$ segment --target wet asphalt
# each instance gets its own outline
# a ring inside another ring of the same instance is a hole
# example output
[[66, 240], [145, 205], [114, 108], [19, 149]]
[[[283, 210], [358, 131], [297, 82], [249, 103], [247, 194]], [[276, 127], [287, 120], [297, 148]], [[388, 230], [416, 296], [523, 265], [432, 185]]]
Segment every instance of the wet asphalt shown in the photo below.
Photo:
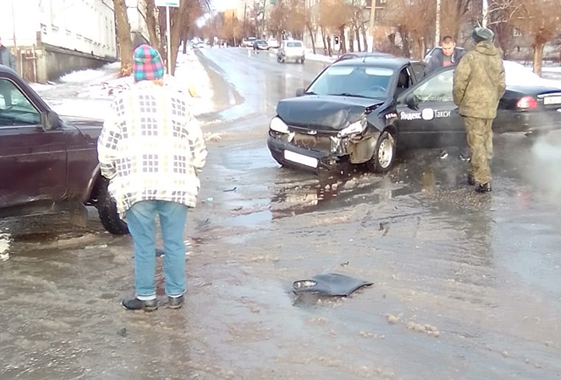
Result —
[[[553, 133], [540, 141], [514, 134], [495, 136], [493, 193], [479, 196], [465, 182], [465, 164], [454, 149], [442, 160], [437, 149], [404, 153], [388, 175], [372, 175], [362, 168], [345, 168], [317, 175], [280, 168], [267, 152], [266, 143], [268, 121], [275, 113], [276, 102], [308, 84], [326, 64], [308, 61], [304, 64], [278, 64], [272, 55], [235, 49], [202, 49], [199, 57], [209, 70], [216, 98], [216, 112], [201, 115], [205, 131], [220, 137], [208, 142], [209, 158], [203, 176], [198, 208], [191, 211], [186, 234], [188, 290], [184, 309], [166, 310], [160, 258], [156, 277], [161, 306], [155, 313], [127, 312], [118, 305], [121, 298], [133, 294], [132, 244], [129, 237], [113, 237], [103, 231], [92, 209], [89, 228], [71, 227], [65, 217], [4, 220], [0, 228], [11, 235], [10, 259], [0, 262], [0, 338], [0, 379], [304, 379], [557, 379], [561, 377], [561, 285], [559, 280], [561, 235], [561, 134]], [[331, 272], [346, 274], [375, 283], [345, 298], [296, 297], [291, 291], [292, 282]]]

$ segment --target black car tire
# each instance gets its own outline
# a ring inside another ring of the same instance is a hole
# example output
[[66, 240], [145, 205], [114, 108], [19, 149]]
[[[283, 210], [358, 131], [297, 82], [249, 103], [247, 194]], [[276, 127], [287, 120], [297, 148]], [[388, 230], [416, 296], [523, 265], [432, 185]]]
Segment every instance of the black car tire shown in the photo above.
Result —
[[385, 130], [379, 137], [376, 144], [372, 158], [366, 163], [369, 170], [375, 173], [384, 173], [390, 170], [395, 161], [396, 151], [396, 144], [395, 139], [391, 133]]
[[100, 220], [105, 229], [110, 233], [116, 235], [125, 235], [129, 234], [128, 225], [120, 217], [117, 210], [116, 204], [110, 195], [108, 189], [109, 181], [102, 177], [98, 192], [97, 207]]

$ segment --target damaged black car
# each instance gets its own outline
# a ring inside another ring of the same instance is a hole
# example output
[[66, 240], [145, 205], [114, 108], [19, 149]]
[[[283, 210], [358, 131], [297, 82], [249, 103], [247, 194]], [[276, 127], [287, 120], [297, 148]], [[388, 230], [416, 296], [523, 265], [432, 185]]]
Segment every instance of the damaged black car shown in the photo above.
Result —
[[[329, 168], [344, 160], [354, 164], [365, 164], [373, 172], [382, 173], [390, 170], [395, 161], [397, 149], [465, 147], [465, 126], [452, 97], [454, 66], [445, 67], [425, 77], [424, 63], [401, 58], [383, 57], [365, 57], [336, 62], [320, 73], [307, 89], [297, 91], [297, 97], [282, 100], [278, 103], [276, 116], [270, 121], [268, 146], [272, 156], [280, 165], [316, 171], [322, 168]], [[529, 134], [546, 133], [551, 130], [561, 128], [561, 88], [554, 83], [542, 79], [515, 62], [505, 62], [507, 90], [500, 102], [497, 117], [493, 125], [494, 133], [523, 132]]]

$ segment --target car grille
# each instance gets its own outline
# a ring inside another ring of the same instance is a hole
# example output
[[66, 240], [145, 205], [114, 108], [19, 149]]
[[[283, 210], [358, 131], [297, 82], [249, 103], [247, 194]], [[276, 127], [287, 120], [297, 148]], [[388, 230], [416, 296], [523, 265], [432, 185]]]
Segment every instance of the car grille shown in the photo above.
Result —
[[293, 144], [303, 148], [310, 149], [318, 151], [327, 152], [331, 152], [332, 140], [327, 136], [308, 135], [296, 132], [292, 141]]

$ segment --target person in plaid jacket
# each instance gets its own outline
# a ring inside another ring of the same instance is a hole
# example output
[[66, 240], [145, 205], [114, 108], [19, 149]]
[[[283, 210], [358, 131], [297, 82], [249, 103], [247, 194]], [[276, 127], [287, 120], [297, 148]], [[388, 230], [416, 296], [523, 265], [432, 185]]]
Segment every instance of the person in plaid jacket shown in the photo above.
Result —
[[159, 215], [165, 254], [164, 264], [165, 290], [168, 297], [168, 308], [178, 308], [182, 306], [186, 289], [185, 266], [186, 247], [183, 239], [188, 209], [195, 207], [200, 185], [199, 176], [205, 164], [207, 153], [200, 125], [187, 108], [185, 95], [172, 87], [163, 85], [164, 65], [159, 52], [149, 45], [141, 45], [134, 52], [133, 74], [135, 83], [130, 89], [118, 95], [111, 106], [98, 141], [98, 154], [102, 175], [110, 180], [109, 191], [116, 202], [120, 217], [127, 221], [134, 245], [135, 279], [136, 296], [121, 303], [126, 309], [152, 311], [158, 308], [155, 285], [155, 261], [156, 215]]

